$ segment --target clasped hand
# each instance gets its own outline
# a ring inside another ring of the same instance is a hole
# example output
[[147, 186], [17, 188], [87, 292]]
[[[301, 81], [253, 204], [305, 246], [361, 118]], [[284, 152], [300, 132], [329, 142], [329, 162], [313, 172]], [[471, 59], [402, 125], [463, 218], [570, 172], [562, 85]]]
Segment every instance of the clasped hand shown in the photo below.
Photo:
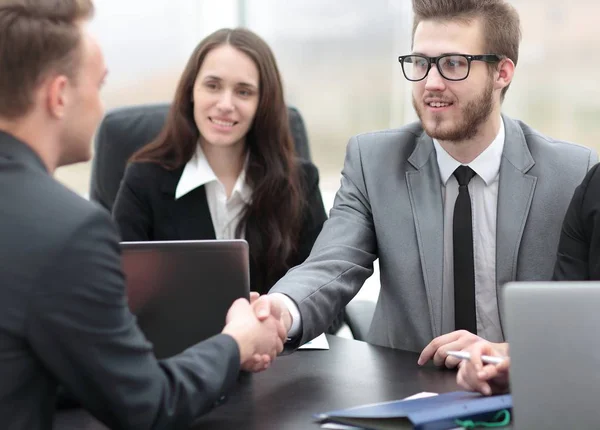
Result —
[[287, 338], [287, 333], [291, 324], [291, 318], [285, 306], [281, 301], [265, 295], [260, 297], [258, 293], [252, 292], [250, 296], [250, 302], [245, 299], [239, 299], [234, 302], [227, 313], [225, 327], [222, 332], [230, 335], [237, 341], [240, 352], [241, 368], [246, 371], [259, 372], [267, 369], [278, 354], [282, 352], [284, 344]]

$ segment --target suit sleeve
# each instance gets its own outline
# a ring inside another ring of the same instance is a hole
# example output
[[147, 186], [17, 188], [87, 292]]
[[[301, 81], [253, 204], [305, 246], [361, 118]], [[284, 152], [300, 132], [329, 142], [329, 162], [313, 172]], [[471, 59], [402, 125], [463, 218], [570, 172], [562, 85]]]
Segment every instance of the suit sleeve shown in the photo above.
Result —
[[134, 164], [128, 165], [116, 197], [112, 212], [121, 236], [121, 241], [146, 241], [153, 240], [152, 229], [152, 209], [148, 195], [148, 188], [152, 183], [151, 178], [144, 178], [140, 171], [140, 165]]
[[209, 410], [233, 384], [239, 371], [239, 352], [236, 342], [228, 335], [218, 335], [192, 347], [175, 357], [160, 362], [154, 357], [151, 344], [145, 339], [127, 305], [123, 276], [121, 271], [117, 235], [107, 213], [98, 210], [89, 215], [72, 233], [58, 253], [50, 260], [38, 283], [41, 287], [32, 295], [27, 330], [28, 340], [37, 357], [64, 387], [89, 411], [111, 429], [187, 428], [198, 417]]
[[370, 203], [364, 178], [358, 137], [353, 137], [348, 145], [345, 163], [342, 173], [341, 186], [337, 193], [330, 216], [317, 239], [310, 255], [304, 263], [288, 272], [270, 291], [283, 293], [289, 296], [298, 306], [302, 321], [302, 335], [291, 347], [304, 343], [325, 331], [342, 309], [358, 292], [367, 278], [373, 273], [373, 263], [377, 256], [377, 243]]
[[593, 225], [593, 220], [589, 213], [589, 208], [600, 190], [600, 171], [597, 164], [588, 173], [581, 184], [576, 188], [563, 222], [553, 277], [554, 280], [589, 280], [589, 254]]

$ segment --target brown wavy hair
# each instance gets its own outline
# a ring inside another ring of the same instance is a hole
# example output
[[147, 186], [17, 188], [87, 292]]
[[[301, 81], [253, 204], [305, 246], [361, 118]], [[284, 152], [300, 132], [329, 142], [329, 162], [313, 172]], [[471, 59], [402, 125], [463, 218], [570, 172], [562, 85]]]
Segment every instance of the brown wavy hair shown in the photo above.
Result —
[[195, 153], [199, 137], [199, 131], [194, 119], [192, 95], [194, 83], [205, 58], [210, 51], [227, 43], [252, 58], [259, 72], [259, 102], [253, 123], [246, 136], [246, 146], [249, 156], [246, 173], [246, 180], [253, 190], [251, 203], [244, 209], [235, 237], [241, 237], [243, 230], [250, 247], [250, 257], [257, 270], [253, 273], [254, 289], [265, 293], [290, 267], [290, 260], [297, 248], [301, 227], [303, 209], [306, 203], [295, 158], [295, 150], [289, 126], [287, 107], [284, 100], [282, 81], [273, 53], [265, 41], [248, 29], [220, 29], [201, 41], [193, 52], [182, 74], [164, 126], [157, 138], [134, 154], [130, 161], [156, 163], [169, 170], [174, 170], [186, 164]]

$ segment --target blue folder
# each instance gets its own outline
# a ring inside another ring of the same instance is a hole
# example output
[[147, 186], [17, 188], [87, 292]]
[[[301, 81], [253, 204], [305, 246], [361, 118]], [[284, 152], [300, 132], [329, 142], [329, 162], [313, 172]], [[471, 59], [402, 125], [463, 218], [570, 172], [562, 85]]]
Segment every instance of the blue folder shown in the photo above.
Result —
[[458, 391], [431, 397], [409, 400], [402, 400], [361, 406], [314, 415], [316, 419], [322, 423], [329, 422], [354, 426], [366, 429], [378, 430], [401, 429], [438, 430], [457, 428], [456, 420], [490, 421], [499, 410], [512, 408], [512, 398], [510, 394], [494, 396], [483, 396], [477, 393]]

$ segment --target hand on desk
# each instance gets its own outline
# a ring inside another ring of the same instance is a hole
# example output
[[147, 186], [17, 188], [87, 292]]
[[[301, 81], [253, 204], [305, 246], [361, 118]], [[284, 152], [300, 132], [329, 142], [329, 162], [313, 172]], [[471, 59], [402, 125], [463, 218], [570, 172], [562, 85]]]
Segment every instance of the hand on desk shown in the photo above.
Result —
[[[283, 349], [283, 345], [287, 337], [287, 331], [281, 321], [281, 316], [277, 308], [264, 305], [261, 299], [256, 299], [252, 305], [245, 299], [238, 299], [231, 306], [226, 317], [226, 324], [222, 332], [231, 336], [236, 340], [240, 351], [241, 366], [243, 370], [255, 372], [267, 369], [272, 361]], [[254, 310], [257, 305], [259, 310]], [[265, 311], [270, 313], [264, 315]]]
[[[509, 387], [509, 377], [510, 359], [508, 356], [508, 344], [504, 343], [498, 344], [485, 341], [481, 341], [474, 344], [469, 347], [465, 351], [470, 353], [470, 360], [465, 360], [461, 362], [457, 376], [457, 383], [462, 387], [472, 391], [477, 391], [485, 395], [497, 394], [507, 392]], [[504, 357], [504, 361], [499, 364], [482, 364], [481, 355], [495, 356]]]
[[457, 367], [461, 360], [454, 357], [448, 356], [447, 351], [461, 351], [473, 344], [484, 339], [466, 330], [459, 330], [438, 337], [432, 340], [423, 350], [418, 360], [418, 364], [422, 366], [432, 359], [435, 365], [440, 366], [444, 365], [448, 368], [453, 368]]

